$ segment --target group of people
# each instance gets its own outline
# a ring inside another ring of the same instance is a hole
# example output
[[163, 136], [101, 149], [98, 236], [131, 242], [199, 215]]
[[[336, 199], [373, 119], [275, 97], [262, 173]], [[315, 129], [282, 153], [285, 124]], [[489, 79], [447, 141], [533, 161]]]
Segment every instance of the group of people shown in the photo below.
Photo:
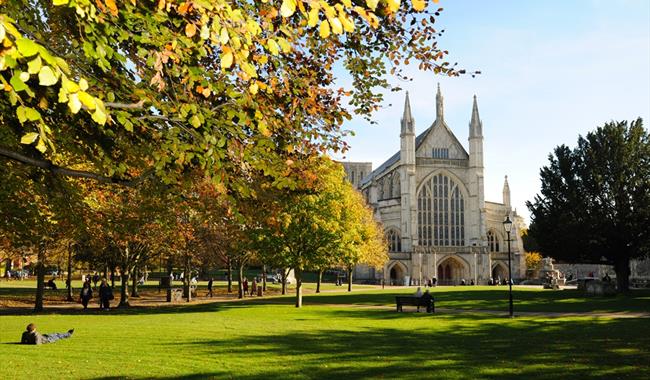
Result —
[[[98, 290], [99, 300], [99, 305], [101, 310], [110, 310], [110, 301], [114, 299], [113, 290], [105, 278], [101, 278], [101, 283]], [[87, 276], [84, 280], [79, 296], [79, 302], [84, 306], [84, 310], [88, 308], [88, 304], [93, 297], [93, 287], [91, 285], [91, 277]], [[96, 282], [93, 276], [92, 280], [96, 286], [94, 288], [97, 289]]]
[[[416, 291], [415, 296], [423, 300], [426, 305], [426, 309], [427, 313], [431, 313], [433, 310], [433, 297], [429, 291], [429, 289], [425, 289], [423, 293], [421, 287], [418, 287]], [[419, 310], [420, 306], [416, 306], [419, 313]]]
[[250, 294], [249, 291], [249, 283], [247, 278], [245, 277], [242, 283], [243, 293], [244, 296], [248, 295], [253, 296], [258, 293], [258, 283], [257, 278], [253, 278], [253, 280], [250, 287]]

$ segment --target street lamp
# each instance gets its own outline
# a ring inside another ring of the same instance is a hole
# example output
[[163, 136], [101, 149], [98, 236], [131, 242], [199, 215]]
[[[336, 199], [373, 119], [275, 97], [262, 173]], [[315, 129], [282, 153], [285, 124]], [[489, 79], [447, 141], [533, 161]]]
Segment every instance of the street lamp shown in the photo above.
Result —
[[512, 284], [511, 260], [510, 234], [512, 226], [512, 222], [508, 215], [503, 223], [504, 229], [507, 234], [508, 252], [508, 258], [509, 280], [509, 314], [510, 318], [513, 318], [513, 307]]

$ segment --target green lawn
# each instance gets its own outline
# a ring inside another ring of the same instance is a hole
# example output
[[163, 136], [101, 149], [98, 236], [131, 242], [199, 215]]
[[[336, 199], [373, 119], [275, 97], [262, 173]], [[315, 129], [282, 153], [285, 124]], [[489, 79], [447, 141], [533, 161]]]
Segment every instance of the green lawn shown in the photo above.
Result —
[[[286, 379], [303, 378], [467, 378], [510, 379], [530, 377], [552, 379], [617, 378], [646, 379], [650, 369], [650, 319], [634, 318], [620, 319], [588, 317], [518, 317], [513, 320], [499, 316], [477, 313], [451, 314], [397, 313], [387, 308], [375, 308], [367, 305], [391, 305], [395, 290], [350, 293], [335, 293], [306, 296], [304, 309], [295, 309], [288, 298], [145, 309], [81, 312], [75, 309], [61, 311], [55, 314], [0, 316], [0, 360], [3, 378], [188, 378]], [[460, 307], [472, 305], [483, 308], [503, 307], [504, 288], [457, 288], [436, 288], [438, 307]], [[575, 295], [571, 292], [520, 290], [516, 293], [527, 300], [517, 305], [555, 310], [557, 304], [575, 307]], [[61, 332], [73, 327], [77, 330], [71, 339], [50, 345], [26, 346], [15, 344], [28, 322], [35, 322], [41, 332]], [[639, 311], [650, 311], [647, 291], [636, 293], [628, 298], [589, 299], [580, 305], [619, 311], [632, 304]], [[460, 300], [470, 295], [465, 304]]]

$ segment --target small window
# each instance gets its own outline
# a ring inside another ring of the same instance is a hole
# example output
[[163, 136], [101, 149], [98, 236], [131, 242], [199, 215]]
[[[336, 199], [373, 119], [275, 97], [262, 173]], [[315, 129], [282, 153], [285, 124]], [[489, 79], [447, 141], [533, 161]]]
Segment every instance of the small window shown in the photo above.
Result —
[[448, 159], [449, 157], [449, 149], [447, 148], [433, 148], [432, 151], [432, 157], [438, 159]]

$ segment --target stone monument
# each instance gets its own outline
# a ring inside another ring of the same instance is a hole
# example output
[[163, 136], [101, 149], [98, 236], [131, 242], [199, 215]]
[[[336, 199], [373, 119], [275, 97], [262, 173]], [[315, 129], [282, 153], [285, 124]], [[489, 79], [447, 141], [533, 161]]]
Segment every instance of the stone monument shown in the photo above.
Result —
[[539, 272], [539, 277], [542, 282], [544, 289], [559, 289], [559, 287], [565, 285], [565, 279], [561, 272], [553, 267], [552, 258], [547, 257], [542, 259], [543, 265]]

